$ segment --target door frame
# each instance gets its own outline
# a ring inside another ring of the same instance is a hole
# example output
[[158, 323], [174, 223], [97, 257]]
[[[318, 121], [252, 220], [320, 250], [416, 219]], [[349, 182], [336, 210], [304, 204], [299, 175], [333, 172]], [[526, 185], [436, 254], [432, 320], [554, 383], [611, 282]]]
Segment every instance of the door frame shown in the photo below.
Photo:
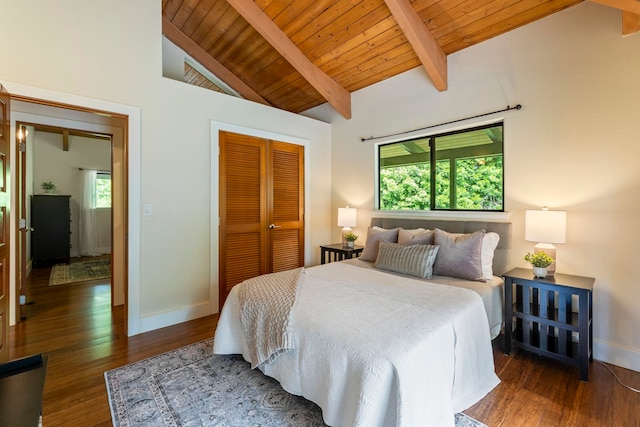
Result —
[[11, 147], [11, 98], [8, 91], [0, 82], [0, 103], [2, 107], [0, 113], [0, 136], [2, 156], [2, 165], [0, 165], [0, 177], [2, 200], [0, 211], [2, 218], [1, 228], [2, 240], [0, 244], [0, 363], [8, 362], [10, 353], [9, 342], [9, 327], [12, 318], [10, 308], [13, 301], [10, 278], [12, 247], [10, 233], [12, 229], [11, 222], [11, 205], [5, 195], [11, 195], [11, 184], [10, 177], [7, 172], [12, 170], [11, 163], [13, 159]]
[[[75, 95], [3, 81], [2, 83], [11, 95], [12, 99], [54, 106], [72, 111], [81, 111], [95, 113], [105, 113], [124, 118], [126, 123], [124, 131], [123, 173], [125, 194], [124, 193], [123, 244], [126, 259], [123, 272], [125, 287], [125, 334], [131, 336], [141, 333], [140, 308], [140, 281], [141, 199], [140, 195], [141, 183], [141, 110], [137, 107]], [[11, 295], [15, 295], [17, 274], [17, 255], [15, 251], [18, 234], [18, 219], [15, 215], [12, 219], [10, 242], [12, 248], [10, 266]], [[11, 168], [11, 205], [16, 207], [17, 199], [16, 194], [18, 190], [16, 186], [15, 168]], [[10, 319], [14, 321], [18, 308], [15, 303], [15, 298], [11, 298]], [[10, 140], [16, 142], [15, 127], [16, 120], [12, 113]], [[15, 147], [10, 152], [14, 159], [16, 154]]]
[[[279, 141], [304, 146], [304, 236], [310, 236], [310, 207], [311, 203], [310, 194], [310, 141], [307, 139], [234, 124], [212, 120], [211, 125], [211, 208], [210, 269], [210, 309], [213, 314], [219, 312], [219, 228], [220, 221], [219, 198], [219, 132], [223, 131], [246, 135], [254, 137]], [[311, 257], [312, 253], [310, 239], [304, 238], [304, 265], [310, 265], [312, 261]]]
[[[123, 223], [123, 212], [126, 205], [126, 186], [121, 165], [124, 161], [122, 153], [125, 145], [124, 130], [126, 126], [126, 119], [118, 116], [106, 119], [106, 123], [94, 123], [85, 120], [92, 120], [97, 113], [82, 110], [79, 115], [64, 108], [48, 105], [42, 106], [20, 100], [19, 106], [26, 104], [29, 111], [14, 111], [14, 118], [16, 129], [22, 126], [35, 128], [43, 126], [53, 129], [64, 129], [102, 136], [109, 139], [110, 151], [110, 170], [113, 170], [112, 177], [113, 190], [112, 195], [113, 207], [111, 211], [111, 219], [112, 249], [112, 278], [116, 279], [111, 281], [111, 302], [113, 306], [123, 305], [125, 301], [124, 293], [127, 279], [123, 275], [126, 253], [126, 248], [123, 244], [124, 238], [118, 225]], [[13, 209], [14, 215], [18, 215], [18, 220], [25, 219], [25, 228], [18, 228], [17, 240], [20, 251], [16, 251], [18, 264], [16, 271], [20, 278], [17, 282], [23, 295], [26, 290], [27, 266], [26, 262], [28, 258], [26, 241], [28, 230], [31, 226], [26, 207], [28, 198], [25, 175], [35, 172], [25, 160], [34, 150], [35, 135], [24, 136], [23, 142], [26, 146], [23, 154], [17, 146], [14, 167], [18, 176], [17, 189], [17, 209]], [[20, 306], [21, 317], [25, 319], [26, 307]], [[97, 121], [101, 121], [99, 115]], [[76, 213], [72, 213], [72, 218]]]

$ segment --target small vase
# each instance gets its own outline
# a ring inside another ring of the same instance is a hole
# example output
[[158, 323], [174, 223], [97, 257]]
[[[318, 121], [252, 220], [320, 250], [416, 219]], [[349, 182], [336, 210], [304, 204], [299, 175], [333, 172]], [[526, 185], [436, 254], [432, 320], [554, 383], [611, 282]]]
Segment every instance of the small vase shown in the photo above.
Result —
[[534, 265], [533, 270], [534, 276], [537, 278], [545, 278], [547, 275], [547, 267], [535, 267]]
[[347, 241], [347, 247], [353, 249], [354, 247], [354, 241]]

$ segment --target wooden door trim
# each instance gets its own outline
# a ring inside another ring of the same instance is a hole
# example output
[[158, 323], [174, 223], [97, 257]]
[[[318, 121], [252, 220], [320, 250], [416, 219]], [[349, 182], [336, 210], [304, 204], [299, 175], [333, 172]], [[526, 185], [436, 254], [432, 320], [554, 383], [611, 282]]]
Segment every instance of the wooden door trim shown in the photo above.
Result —
[[[44, 116], [38, 109], [49, 107], [63, 111], [64, 117], [57, 116], [53, 119], [71, 120], [81, 123], [86, 123], [87, 127], [111, 128], [117, 131], [121, 130], [122, 143], [120, 147], [120, 158], [111, 157], [112, 169], [117, 162], [120, 166], [122, 187], [118, 199], [114, 198], [114, 204], [112, 208], [112, 216], [117, 208], [121, 213], [121, 223], [117, 228], [112, 220], [112, 254], [119, 250], [118, 258], [122, 267], [118, 278], [115, 274], [112, 280], [121, 280], [124, 293], [124, 323], [126, 335], [133, 335], [139, 333], [138, 327], [139, 321], [131, 322], [139, 317], [139, 306], [131, 306], [129, 299], [130, 292], [138, 292], [140, 283], [136, 282], [135, 288], [131, 289], [129, 285], [130, 273], [129, 259], [131, 245], [139, 246], [139, 236], [130, 233], [130, 227], [131, 207], [129, 197], [129, 186], [131, 182], [128, 165], [132, 155], [138, 157], [139, 148], [131, 146], [130, 133], [132, 129], [130, 115], [115, 111], [111, 111], [80, 105], [76, 105], [21, 95], [11, 94], [11, 100], [34, 104], [34, 112], [19, 113], [20, 115], [37, 117]], [[86, 120], [86, 114], [91, 115], [95, 114], [106, 115], [116, 120], [107, 124], [103, 123], [96, 123]], [[114, 105], [118, 109], [129, 111], [133, 114], [134, 122], [139, 124], [139, 113], [135, 112], [133, 107]], [[20, 268], [18, 255], [15, 254], [14, 270]], [[112, 104], [99, 100], [89, 100], [96, 104]], [[116, 249], [117, 235], [120, 235], [120, 249]], [[17, 220], [14, 220], [16, 233], [19, 233]], [[17, 146], [11, 153], [15, 157], [17, 153]], [[135, 270], [139, 276], [139, 266], [136, 266]], [[19, 306], [15, 306], [15, 312], [19, 312]], [[113, 138], [111, 142], [113, 152], [114, 144]], [[69, 96], [65, 94], [60, 94], [63, 98]], [[139, 139], [134, 140], [139, 146]], [[19, 273], [16, 271], [16, 279]], [[139, 180], [139, 175], [135, 179]]]
[[[26, 317], [26, 305], [19, 305], [19, 299], [22, 295], [26, 295], [27, 247], [27, 227], [28, 221], [26, 221], [25, 226], [22, 230], [18, 224], [16, 242], [20, 255], [16, 263], [16, 296], [18, 300], [15, 305], [20, 308], [16, 312], [16, 322], [20, 321], [20, 318]], [[26, 167], [27, 137], [26, 128], [26, 124], [16, 121], [15, 125], [16, 131], [24, 126], [23, 141], [20, 140], [16, 133], [16, 140], [17, 146], [15, 162], [15, 168], [20, 171], [20, 177], [17, 177], [20, 187], [15, 198], [21, 198], [17, 204], [18, 208], [16, 211], [18, 216], [18, 223], [24, 215], [26, 220]], [[24, 154], [21, 154], [21, 144], [24, 143]], [[17, 275], [20, 275], [19, 281]]]
[[2, 241], [0, 245], [0, 296], [0, 363], [9, 361], [9, 330], [12, 292], [10, 281], [11, 251], [12, 250], [10, 233], [11, 227], [10, 209], [6, 209], [8, 204], [10, 207], [9, 198], [4, 196], [11, 193], [10, 171], [14, 156], [12, 152], [11, 123], [11, 98], [4, 86], [0, 83], [0, 102], [3, 106], [0, 116], [0, 136], [2, 143], [0, 148], [3, 152], [4, 157], [0, 171], [0, 189], [3, 194], [4, 205], [0, 209], [2, 217], [1, 229]]

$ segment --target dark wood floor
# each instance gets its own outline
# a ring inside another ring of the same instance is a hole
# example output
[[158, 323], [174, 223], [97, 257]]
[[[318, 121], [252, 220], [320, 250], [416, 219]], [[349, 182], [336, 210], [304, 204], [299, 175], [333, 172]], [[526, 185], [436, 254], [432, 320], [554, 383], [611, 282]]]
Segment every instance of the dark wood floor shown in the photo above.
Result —
[[[213, 336], [218, 316], [212, 316], [128, 338], [123, 333], [123, 308], [110, 308], [110, 286], [105, 283], [89, 283], [48, 287], [49, 269], [35, 269], [30, 278], [30, 291], [28, 297], [27, 320], [11, 328], [10, 341], [11, 359], [42, 352], [49, 354], [48, 372], [45, 385], [43, 414], [45, 427], [60, 426], [111, 426], [111, 421], [103, 374], [107, 370], [208, 338]], [[502, 355], [499, 339], [494, 344], [496, 371], [502, 382], [483, 400], [464, 412], [492, 427], [543, 426], [640, 426], [640, 394], [634, 393], [620, 386], [606, 368], [595, 362], [591, 364], [588, 384], [579, 380], [578, 370], [522, 351], [516, 351], [509, 356]], [[621, 379], [635, 388], [640, 388], [640, 373], [613, 367]]]

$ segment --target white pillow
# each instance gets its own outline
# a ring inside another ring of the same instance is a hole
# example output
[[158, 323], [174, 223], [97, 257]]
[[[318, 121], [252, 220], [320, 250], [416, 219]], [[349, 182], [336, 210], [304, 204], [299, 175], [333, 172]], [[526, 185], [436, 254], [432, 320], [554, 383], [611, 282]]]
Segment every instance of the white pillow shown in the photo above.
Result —
[[494, 275], [493, 272], [493, 263], [494, 253], [497, 246], [499, 242], [500, 237], [497, 233], [493, 232], [487, 232], [484, 236], [482, 244], [481, 255], [481, 261], [482, 265], [483, 277], [486, 280], [492, 280]]

